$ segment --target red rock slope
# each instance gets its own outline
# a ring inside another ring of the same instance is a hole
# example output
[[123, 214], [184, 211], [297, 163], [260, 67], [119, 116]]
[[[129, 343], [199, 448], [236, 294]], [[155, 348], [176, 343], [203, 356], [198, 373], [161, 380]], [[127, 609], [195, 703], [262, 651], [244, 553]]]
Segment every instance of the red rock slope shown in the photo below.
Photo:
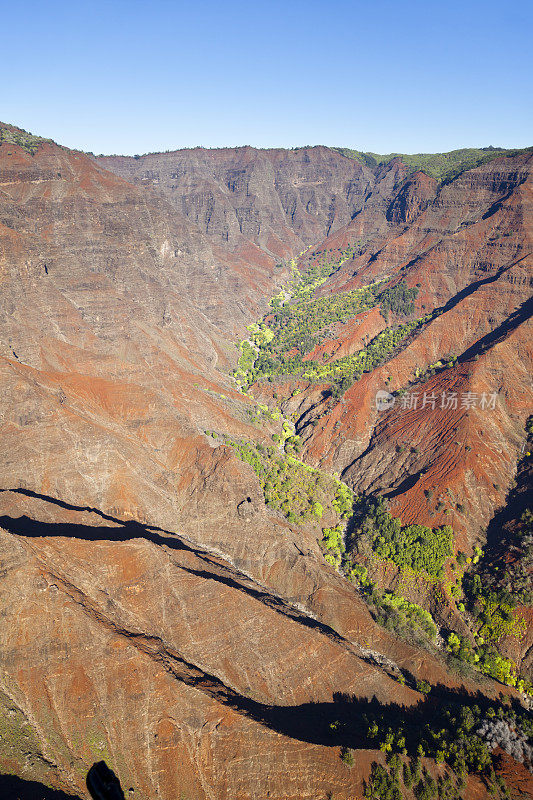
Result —
[[[0, 636], [0, 697], [3, 741], [2, 769], [87, 798], [84, 782], [88, 766], [102, 758], [111, 763], [132, 798], [315, 798], [331, 792], [338, 799], [359, 796], [375, 752], [360, 752], [357, 769], [347, 770], [325, 733], [338, 710], [338, 693], [413, 706], [423, 697], [392, 678], [398, 668], [449, 687], [458, 684], [428, 653], [401, 642], [375, 624], [354, 589], [325, 564], [312, 532], [291, 526], [264, 506], [256, 477], [224, 447], [209, 442], [201, 431], [214, 427], [233, 436], [258, 436], [245, 413], [251, 401], [235, 392], [226, 373], [234, 358], [233, 337], [243, 322], [255, 317], [274, 287], [272, 257], [255, 250], [251, 266], [243, 260], [243, 247], [232, 253], [215, 244], [160, 195], [110, 174], [87, 157], [45, 142], [34, 153], [4, 141], [0, 147], [0, 436], [0, 505], [2, 625]], [[238, 508], [244, 499], [251, 507], [252, 519], [244, 522]], [[335, 437], [322, 449], [328, 458], [335, 459]], [[483, 796], [485, 789], [476, 783], [471, 796]], [[393, 223], [378, 218], [377, 231]], [[318, 431], [308, 451], [319, 446]], [[346, 466], [359, 453], [347, 453]]]

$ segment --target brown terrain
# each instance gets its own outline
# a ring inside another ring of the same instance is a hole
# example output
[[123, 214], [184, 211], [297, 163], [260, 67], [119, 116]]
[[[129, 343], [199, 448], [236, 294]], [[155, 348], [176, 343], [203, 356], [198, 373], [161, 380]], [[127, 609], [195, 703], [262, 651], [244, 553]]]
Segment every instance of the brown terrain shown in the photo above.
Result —
[[[203, 431], [212, 429], [233, 438], [268, 441], [277, 426], [252, 423], [253, 398], [239, 392], [231, 376], [246, 325], [262, 317], [290, 271], [286, 262], [308, 248], [336, 250], [356, 241], [363, 244], [317, 291], [318, 297], [345, 291], [385, 277], [419, 287], [415, 316], [442, 309], [381, 365], [350, 386], [341, 402], [327, 405], [321, 385], [289, 380], [282, 411], [295, 416], [306, 462], [338, 474], [357, 491], [385, 493], [403, 523], [452, 524], [458, 547], [470, 556], [512, 487], [531, 409], [532, 154], [495, 159], [442, 186], [422, 172], [412, 173], [399, 157], [374, 170], [325, 147], [264, 151], [248, 148], [180, 151], [136, 157], [93, 157], [44, 141], [34, 151], [4, 140], [0, 145], [0, 506], [2, 627], [0, 633], [0, 773], [0, 797], [89, 798], [84, 780], [90, 765], [103, 759], [117, 772], [126, 796], [138, 800], [315, 800], [360, 798], [373, 761], [384, 763], [384, 754], [353, 743], [355, 766], [344, 765], [328, 724], [347, 714], [356, 719], [369, 700], [419, 713], [426, 701], [413, 682], [425, 678], [444, 696], [518, 697], [517, 691], [484, 677], [481, 683], [449, 671], [439, 656], [378, 626], [357, 589], [324, 560], [315, 527], [295, 525], [267, 506], [253, 469]], [[497, 393], [496, 408], [375, 410], [376, 390], [407, 388], [418, 371], [453, 353], [456, 365], [419, 380], [411, 391]], [[376, 307], [343, 324], [310, 357], [328, 360], [354, 353], [388, 324]], [[499, 767], [516, 799], [533, 792], [530, 772], [504, 753]], [[532, 626], [512, 655], [519, 668], [531, 669]], [[488, 797], [486, 783], [470, 775], [464, 797]], [[276, 383], [253, 386], [254, 397], [270, 402]], [[452, 602], [441, 609], [441, 624], [457, 615]], [[302, 270], [314, 257], [305, 253], [298, 264]], [[442, 496], [451, 512], [435, 511]], [[399, 684], [400, 671], [413, 679]]]

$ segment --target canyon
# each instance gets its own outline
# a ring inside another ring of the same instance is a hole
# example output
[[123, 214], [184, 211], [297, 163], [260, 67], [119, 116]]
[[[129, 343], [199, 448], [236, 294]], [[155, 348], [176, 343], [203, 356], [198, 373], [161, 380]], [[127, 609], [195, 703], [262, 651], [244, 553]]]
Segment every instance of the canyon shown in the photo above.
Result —
[[[0, 652], [0, 792], [40, 791], [43, 798], [89, 798], [84, 780], [92, 764], [104, 759], [119, 777], [125, 796], [139, 800], [316, 800], [361, 798], [377, 765], [385, 765], [388, 751], [367, 738], [368, 722], [379, 716], [420, 729], [450, 703], [529, 713], [533, 667], [532, 604], [523, 592], [507, 603], [467, 591], [471, 574], [512, 596], [511, 564], [518, 564], [531, 587], [531, 559], [528, 552], [532, 389], [532, 151], [485, 153], [442, 181], [398, 155], [379, 164], [322, 146], [290, 150], [196, 149], [129, 157], [82, 154], [2, 123], [0, 143], [0, 509], [2, 622]], [[453, 545], [437, 575], [403, 567], [368, 544], [376, 518], [356, 516], [357, 502], [385, 500], [388, 514], [406, 526], [453, 530]], [[388, 593], [428, 612], [439, 631], [432, 642], [394, 630], [373, 602]], [[500, 747], [493, 752], [494, 770], [516, 800], [533, 794], [529, 767]], [[496, 791], [486, 774], [469, 769], [457, 796], [478, 800]], [[301, 475], [297, 509], [272, 500], [279, 459], [285, 466], [283, 492]], [[475, 668], [484, 662], [480, 630], [491, 636], [506, 675]], [[449, 764], [429, 751], [419, 758], [431, 779], [450, 777]], [[354, 514], [324, 500], [339, 484], [352, 494]], [[274, 347], [293, 323], [296, 331], [292, 350]], [[468, 597], [485, 608], [478, 620], [468, 606]], [[463, 669], [455, 645], [473, 654]], [[377, 392], [386, 391], [391, 405], [378, 408]], [[304, 494], [312, 477], [321, 499]], [[323, 532], [340, 526], [343, 541]]]

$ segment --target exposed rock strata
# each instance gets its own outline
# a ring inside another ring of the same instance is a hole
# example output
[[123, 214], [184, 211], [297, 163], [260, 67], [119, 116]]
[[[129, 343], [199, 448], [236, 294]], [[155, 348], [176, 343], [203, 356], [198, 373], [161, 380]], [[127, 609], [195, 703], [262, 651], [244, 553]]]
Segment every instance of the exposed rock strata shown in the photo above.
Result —
[[[429, 479], [465, 493], [473, 525], [453, 519], [466, 543], [471, 543], [500, 501], [511, 476], [530, 393], [527, 375], [531, 339], [523, 311], [529, 279], [530, 160], [505, 158], [467, 174], [440, 191], [422, 175], [410, 177], [399, 158], [374, 172], [323, 147], [295, 151], [198, 151], [130, 159], [93, 159], [46, 143], [32, 156], [13, 144], [0, 145], [0, 415], [0, 508], [3, 620], [0, 649], [2, 704], [22, 743], [5, 757], [3, 768], [85, 798], [84, 775], [94, 760], [108, 759], [134, 797], [257, 798], [349, 798], [361, 794], [375, 751], [359, 751], [357, 769], [350, 772], [340, 763], [338, 747], [326, 746], [320, 728], [338, 692], [413, 707], [422, 695], [394, 680], [395, 669], [453, 688], [460, 682], [428, 653], [404, 643], [376, 625], [355, 590], [324, 562], [315, 536], [266, 509], [252, 469], [202, 434], [206, 427], [243, 438], [270, 438], [269, 424], [258, 432], [245, 412], [253, 401], [236, 392], [227, 373], [235, 360], [234, 340], [244, 323], [259, 317], [283, 277], [274, 262], [330, 235], [328, 247], [360, 239], [364, 249], [320, 289], [324, 293], [350, 288], [386, 274], [404, 275], [411, 286], [419, 282], [418, 312], [440, 306], [446, 309], [385, 366], [362, 378], [333, 412], [305, 435], [308, 458], [344, 472], [355, 487], [397, 490], [393, 507], [405, 518], [436, 519], [423, 504], [422, 484]], [[395, 389], [450, 348], [463, 357], [453, 370], [430, 378], [424, 388], [456, 385], [478, 391], [502, 387], [498, 409], [489, 421], [474, 412], [454, 416], [395, 412], [378, 421], [371, 400], [389, 374]], [[350, 353], [384, 324], [378, 312], [369, 312], [361, 322], [340, 326], [337, 340], [322, 347], [327, 356]], [[420, 444], [420, 453], [398, 460], [394, 445], [405, 437]], [[290, 403], [313, 416], [314, 387]], [[482, 783], [470, 781], [469, 797], [484, 797]], [[496, 473], [505, 475], [500, 495], [491, 485]], [[492, 697], [499, 687], [487, 681], [482, 690]], [[508, 363], [517, 363], [509, 385]], [[453, 457], [456, 438], [463, 449]]]

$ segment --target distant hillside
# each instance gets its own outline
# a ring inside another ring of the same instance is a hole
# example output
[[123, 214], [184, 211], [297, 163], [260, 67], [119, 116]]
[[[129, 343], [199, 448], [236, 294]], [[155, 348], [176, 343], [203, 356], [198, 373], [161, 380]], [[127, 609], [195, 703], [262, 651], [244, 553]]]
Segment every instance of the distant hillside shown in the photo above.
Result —
[[371, 168], [387, 163], [398, 156], [407, 166], [411, 167], [413, 172], [422, 171], [442, 183], [448, 183], [463, 171], [477, 167], [503, 155], [510, 156], [529, 151], [533, 148], [513, 149], [491, 147], [482, 148], [464, 148], [444, 153], [428, 153], [412, 154], [392, 153], [385, 155], [354, 150], [347, 148], [333, 148], [342, 155], [354, 159]]
[[47, 142], [52, 142], [52, 140], [37, 136], [10, 125], [0, 124], [0, 143], [5, 142], [20, 146], [26, 151], [33, 155], [41, 144]]
[[[381, 164], [386, 164], [395, 158], [400, 158], [406, 166], [410, 167], [412, 172], [422, 171], [442, 184], [449, 183], [462, 172], [479, 166], [503, 155], [510, 157], [525, 152], [531, 152], [533, 147], [518, 149], [507, 149], [490, 146], [483, 148], [463, 148], [444, 153], [428, 153], [410, 154], [396, 153], [382, 154], [360, 151], [344, 147], [332, 147], [316, 145], [309, 146], [292, 148], [292, 151], [281, 148], [186, 148], [180, 151], [172, 151], [148, 153], [143, 156], [134, 156], [136, 160], [150, 156], [174, 155], [179, 152], [192, 152], [197, 149], [209, 152], [237, 152], [243, 149], [252, 149], [258, 152], [271, 153], [296, 152], [313, 149], [334, 151], [347, 158], [357, 161], [373, 170]], [[18, 145], [33, 155], [41, 144], [54, 141], [38, 136], [11, 125], [0, 124], [0, 143], [7, 142]], [[120, 158], [120, 156], [99, 156], [98, 159]]]

